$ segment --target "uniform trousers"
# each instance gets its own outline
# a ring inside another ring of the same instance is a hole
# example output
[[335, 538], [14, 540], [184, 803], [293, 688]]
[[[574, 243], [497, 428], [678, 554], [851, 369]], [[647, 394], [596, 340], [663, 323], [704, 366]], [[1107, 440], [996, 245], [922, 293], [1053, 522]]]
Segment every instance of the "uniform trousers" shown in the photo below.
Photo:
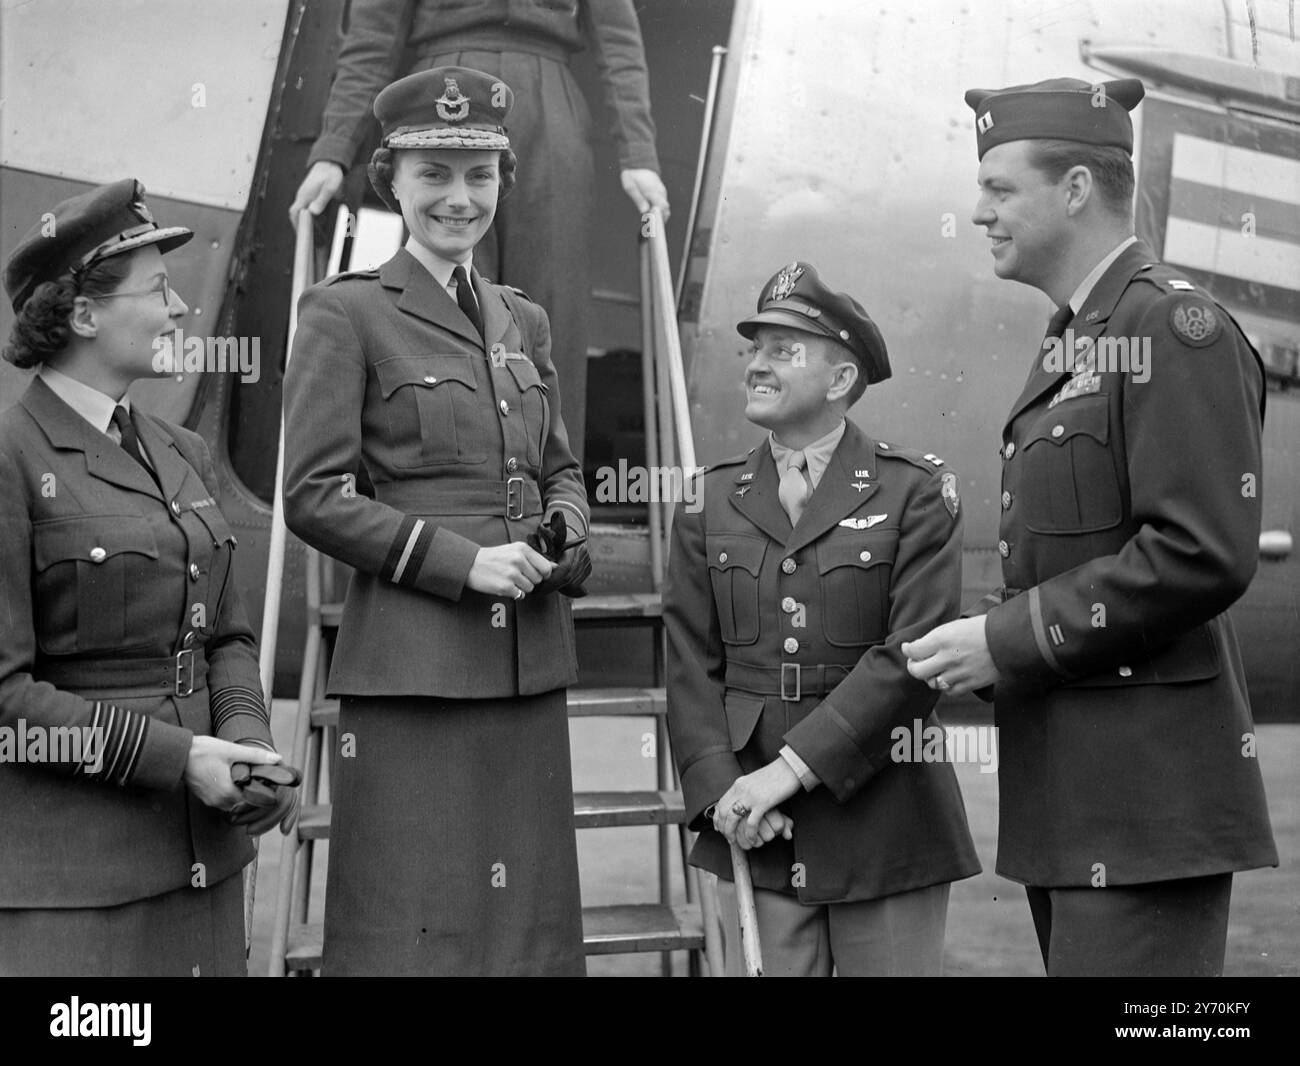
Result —
[[[886, 976], [941, 976], [946, 921], [950, 884], [946, 882], [873, 900], [823, 904], [804, 904], [793, 895], [756, 888], [754, 896], [764, 975], [773, 977]], [[719, 902], [724, 928], [727, 976], [744, 976], [738, 909], [733, 883], [719, 879]]]
[[1232, 873], [1127, 886], [1052, 888], [1026, 887], [1047, 976], [1135, 976], [1140, 977], [1221, 976], [1225, 957]]

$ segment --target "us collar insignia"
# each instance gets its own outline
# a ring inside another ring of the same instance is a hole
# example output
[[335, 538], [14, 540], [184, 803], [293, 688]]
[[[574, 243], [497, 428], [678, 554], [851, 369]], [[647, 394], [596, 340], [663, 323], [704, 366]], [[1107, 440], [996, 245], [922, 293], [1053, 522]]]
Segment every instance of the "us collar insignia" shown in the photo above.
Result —
[[470, 104], [470, 99], [461, 93], [455, 78], [444, 78], [446, 89], [443, 95], [435, 101], [436, 111], [440, 118], [448, 122], [456, 122], [464, 120], [468, 115]]
[[745, 482], [752, 481], [755, 476], [755, 472], [751, 471], [743, 473], [737, 478], [737, 482]]
[[869, 469], [855, 469], [854, 476], [858, 478], [870, 478], [871, 475]]
[[768, 297], [768, 302], [783, 300], [787, 298], [793, 291], [797, 282], [804, 272], [796, 261], [781, 270], [778, 275], [775, 283]]

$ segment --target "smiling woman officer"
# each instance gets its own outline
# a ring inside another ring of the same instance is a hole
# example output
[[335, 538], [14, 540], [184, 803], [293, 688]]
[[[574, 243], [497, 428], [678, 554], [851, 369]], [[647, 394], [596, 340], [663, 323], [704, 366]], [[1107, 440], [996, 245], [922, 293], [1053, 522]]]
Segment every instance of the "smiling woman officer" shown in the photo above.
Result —
[[446, 66], [406, 77], [384, 89], [374, 104], [385, 136], [370, 165], [371, 180], [382, 199], [402, 215], [411, 238], [379, 269], [336, 276], [304, 293], [286, 384], [285, 502], [288, 526], [311, 545], [354, 567], [331, 669], [328, 692], [341, 697], [339, 734], [352, 740], [336, 762], [322, 972], [326, 974], [573, 975], [584, 971], [565, 689], [577, 677], [572, 615], [558, 592], [578, 596], [591, 567], [583, 546], [589, 516], [583, 483], [560, 414], [547, 315], [517, 290], [489, 283], [473, 269], [472, 254], [514, 181], [515, 162], [503, 124], [513, 98], [507, 85], [478, 71]]
[[255, 643], [230, 575], [234, 538], [215, 503], [218, 479], [201, 437], [132, 408], [125, 391], [134, 379], [155, 376], [154, 362], [189, 309], [170, 285], [162, 255], [190, 239], [191, 230], [155, 224], [138, 181], [126, 179], [60, 203], [23, 240], [4, 269], [4, 285], [17, 315], [3, 358], [22, 368], [40, 368], [19, 403], [0, 414], [0, 778], [0, 975], [241, 975], [246, 972], [241, 869], [254, 857], [248, 834], [293, 824], [297, 791], [285, 786], [255, 794], [232, 783], [232, 764], [278, 764], [260, 689]]

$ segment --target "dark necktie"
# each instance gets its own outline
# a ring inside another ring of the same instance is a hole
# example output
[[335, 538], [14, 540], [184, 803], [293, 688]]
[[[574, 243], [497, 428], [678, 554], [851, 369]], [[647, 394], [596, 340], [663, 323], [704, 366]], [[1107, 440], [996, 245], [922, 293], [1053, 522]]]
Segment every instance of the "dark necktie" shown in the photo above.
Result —
[[1046, 337], [1053, 338], [1061, 338], [1073, 317], [1073, 312], [1068, 302], [1058, 309], [1049, 321]]
[[137, 431], [126, 409], [119, 404], [112, 413], [112, 422], [118, 429], [121, 436], [121, 447], [148, 472], [151, 478], [158, 484], [156, 475], [145, 459], [140, 447]]
[[481, 340], [484, 338], [484, 330], [476, 299], [466, 272], [463, 266], [457, 265], [452, 273], [456, 283], [456, 298], [458, 306], [474, 326]]

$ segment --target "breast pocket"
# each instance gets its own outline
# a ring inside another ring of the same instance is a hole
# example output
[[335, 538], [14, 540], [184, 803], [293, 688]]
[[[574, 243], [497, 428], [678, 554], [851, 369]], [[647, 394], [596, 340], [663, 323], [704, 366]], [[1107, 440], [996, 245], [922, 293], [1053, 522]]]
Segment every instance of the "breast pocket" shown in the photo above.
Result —
[[530, 361], [522, 358], [505, 361], [518, 392], [528, 441], [528, 460], [535, 465], [540, 465], [549, 426], [549, 403], [547, 387], [542, 383], [537, 367]]
[[393, 466], [401, 468], [418, 468], [451, 463], [481, 463], [486, 461], [486, 450], [476, 394], [478, 387], [471, 356], [462, 354], [397, 356], [376, 363], [375, 370], [385, 404], [389, 431], [394, 451]]
[[708, 534], [706, 538], [707, 560], [723, 642], [733, 645], [748, 645], [757, 641], [759, 634], [759, 575], [768, 543], [767, 539], [743, 534]]
[[897, 550], [897, 532], [882, 530], [867, 536], [833, 536], [816, 544], [816, 555], [821, 587], [823, 634], [830, 645], [849, 647], [878, 643], [888, 635], [890, 581]]
[[48, 655], [135, 650], [153, 643], [144, 600], [156, 585], [158, 550], [156, 538], [146, 519], [138, 515], [92, 516], [49, 520], [33, 525], [33, 539], [36, 633], [39, 648]]
[[1033, 532], [1052, 534], [1072, 534], [1094, 532], [1115, 527], [1123, 518], [1122, 494], [1111, 447], [1109, 399], [1104, 395], [1065, 401], [1045, 413], [1026, 438], [1023, 447], [1023, 483], [1019, 498], [1024, 507], [1025, 525]]

